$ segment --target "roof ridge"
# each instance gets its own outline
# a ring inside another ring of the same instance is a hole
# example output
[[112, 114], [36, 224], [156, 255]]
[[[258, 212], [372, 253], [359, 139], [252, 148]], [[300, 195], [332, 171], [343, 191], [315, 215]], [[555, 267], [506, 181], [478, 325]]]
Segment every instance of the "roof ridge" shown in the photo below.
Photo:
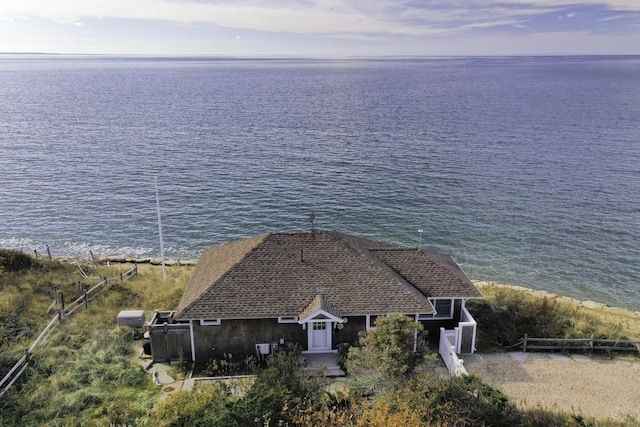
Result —
[[[426, 301], [427, 304], [432, 307], [435, 313], [435, 309], [428, 298], [415, 286], [404, 277], [375, 255], [374, 251], [395, 250], [400, 250], [405, 248], [390, 244], [388, 244], [389, 248], [370, 248], [359, 245], [353, 248], [366, 256], [379, 266], [383, 271], [391, 276], [408, 292], [420, 299]], [[356, 236], [343, 234], [348, 238], [344, 239], [350, 244], [349, 240], [353, 240], [357, 239], [363, 241], [358, 243], [367, 242], [381, 244], [381, 242], [372, 241]]]

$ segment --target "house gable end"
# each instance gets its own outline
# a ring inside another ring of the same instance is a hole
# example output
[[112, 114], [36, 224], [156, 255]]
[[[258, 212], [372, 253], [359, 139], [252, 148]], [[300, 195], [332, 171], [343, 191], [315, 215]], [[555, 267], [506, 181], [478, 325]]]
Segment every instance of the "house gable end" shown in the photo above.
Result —
[[320, 311], [313, 313], [306, 317], [299, 320], [298, 322], [299, 324], [308, 323], [316, 321], [330, 321], [338, 323], [343, 323], [344, 319], [340, 317], [334, 316], [333, 314], [320, 310]]

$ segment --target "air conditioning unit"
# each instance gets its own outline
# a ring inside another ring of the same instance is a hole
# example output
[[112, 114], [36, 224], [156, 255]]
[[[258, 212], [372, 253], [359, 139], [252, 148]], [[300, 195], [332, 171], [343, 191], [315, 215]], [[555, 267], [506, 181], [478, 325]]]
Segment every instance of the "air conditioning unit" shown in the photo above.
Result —
[[271, 350], [271, 344], [269, 343], [258, 343], [260, 344], [256, 344], [256, 352], [259, 357], [261, 356], [270, 354]]

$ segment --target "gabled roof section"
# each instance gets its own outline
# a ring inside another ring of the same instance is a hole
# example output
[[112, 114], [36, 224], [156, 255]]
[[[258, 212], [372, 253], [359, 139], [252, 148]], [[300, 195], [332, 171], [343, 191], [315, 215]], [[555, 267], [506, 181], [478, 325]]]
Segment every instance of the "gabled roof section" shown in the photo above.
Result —
[[392, 249], [373, 250], [374, 254], [387, 265], [429, 298], [482, 298], [482, 295], [456, 263], [451, 256], [422, 249], [410, 248], [396, 248]]
[[318, 294], [314, 298], [309, 304], [299, 315], [300, 323], [311, 316], [317, 313], [321, 312], [329, 314], [337, 319], [341, 319], [342, 316], [338, 310], [334, 305], [330, 303], [328, 299], [322, 295]]
[[408, 249], [334, 231], [313, 232], [271, 233], [212, 248], [204, 251], [177, 310], [175, 320], [208, 319], [248, 319], [296, 316], [303, 318], [317, 308], [337, 317], [371, 314], [383, 315], [394, 312], [428, 314], [436, 312], [428, 298], [443, 297], [482, 297], [451, 258], [423, 250]]

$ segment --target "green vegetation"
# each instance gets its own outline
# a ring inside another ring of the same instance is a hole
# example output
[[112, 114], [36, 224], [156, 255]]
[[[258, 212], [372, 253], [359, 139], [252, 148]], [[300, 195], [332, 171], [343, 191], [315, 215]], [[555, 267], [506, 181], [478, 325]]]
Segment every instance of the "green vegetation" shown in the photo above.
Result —
[[16, 251], [0, 249], [0, 275], [5, 272], [11, 272], [22, 271], [26, 270], [30, 268], [36, 263], [34, 259], [30, 256], [26, 254]]
[[401, 388], [405, 381], [413, 377], [417, 368], [429, 360], [433, 360], [437, 357], [427, 357], [428, 349], [422, 332], [423, 326], [404, 315], [396, 313], [385, 317], [379, 317], [376, 321], [376, 329], [362, 337], [358, 346], [350, 349], [348, 354], [346, 366], [350, 375], [349, 389], [363, 395], [367, 395], [384, 390]]
[[101, 326], [92, 327], [68, 321], [56, 328], [45, 344], [34, 352], [32, 365], [26, 382], [18, 393], [9, 392], [1, 403], [4, 416], [0, 419], [3, 425], [46, 425], [50, 426], [83, 425], [143, 424], [147, 422], [158, 394], [149, 375], [139, 366], [132, 363], [132, 331], [119, 331]]
[[[199, 385], [193, 392], [181, 391], [166, 395], [139, 365], [133, 350], [134, 333], [131, 328], [116, 328], [117, 313], [123, 309], [165, 310], [175, 308], [191, 274], [192, 267], [174, 266], [168, 269], [168, 281], [163, 283], [161, 268], [139, 264], [139, 274], [124, 283], [115, 280], [93, 301], [56, 326], [45, 342], [34, 350], [31, 366], [18, 384], [0, 399], [0, 425], [15, 426], [320, 426], [570, 426], [640, 426], [636, 420], [621, 422], [597, 420], [539, 409], [523, 410], [516, 408], [500, 391], [485, 384], [477, 377], [439, 378], [422, 367], [431, 360], [426, 351], [420, 325], [399, 314], [377, 319], [377, 329], [366, 334], [358, 346], [344, 352], [351, 376], [346, 390], [329, 394], [325, 378], [300, 368], [300, 346], [290, 346], [271, 359], [265, 368], [257, 369], [255, 381], [230, 384]], [[0, 375], [4, 375], [31, 344], [55, 313], [45, 314], [52, 302], [54, 287], [63, 292], [68, 302], [99, 281], [98, 276], [117, 276], [130, 266], [99, 267], [91, 265], [75, 265], [34, 258], [9, 251], [0, 251]], [[500, 294], [470, 305], [481, 322], [480, 333], [498, 331], [482, 339], [493, 345], [518, 341], [524, 331], [535, 335], [540, 329], [528, 329], [534, 325], [553, 333], [570, 333], [558, 326], [569, 324], [578, 332], [598, 335], [598, 321], [592, 324], [550, 300], [538, 300]], [[619, 333], [624, 336], [625, 324], [620, 322]], [[417, 352], [413, 353], [414, 339], [417, 335]], [[228, 369], [224, 366], [211, 366], [213, 370]], [[513, 331], [506, 326], [515, 320]]]
[[469, 301], [466, 306], [478, 323], [477, 349], [482, 352], [504, 349], [510, 350], [521, 342], [526, 332], [530, 337], [547, 338], [589, 338], [593, 335], [596, 339], [637, 339], [639, 336], [629, 336], [635, 332], [631, 321], [622, 315], [616, 316], [587, 309], [576, 304], [556, 298], [538, 297], [528, 292], [500, 286], [486, 286], [481, 289], [486, 299]]
[[24, 352], [35, 338], [49, 321], [52, 316], [43, 316], [53, 299], [54, 288], [58, 288], [62, 292], [69, 297], [74, 296], [78, 291], [78, 282], [85, 279], [76, 266], [60, 263], [56, 261], [37, 259], [19, 252], [0, 249], [0, 372], [6, 372]]
[[[35, 349], [30, 367], [17, 383], [0, 400], [0, 425], [14, 426], [60, 426], [75, 425], [98, 426], [125, 425], [154, 425], [150, 417], [162, 391], [154, 385], [151, 378], [135, 361], [133, 350], [134, 331], [130, 328], [116, 328], [116, 321], [118, 312], [125, 309], [163, 310], [175, 307], [190, 276], [191, 267], [171, 267], [167, 282], [163, 284], [160, 270], [149, 265], [141, 265], [137, 276], [123, 283], [112, 281], [98, 297], [56, 326], [44, 342]], [[52, 260], [37, 259], [14, 251], [0, 250], [0, 378], [6, 374], [54, 316], [60, 304], [47, 314], [53, 301], [54, 289], [58, 290], [68, 304], [101, 280], [100, 276], [117, 277], [132, 267], [127, 265], [109, 267], [90, 265], [79, 266]]]
[[[421, 363], [429, 358], [419, 354], [407, 357], [413, 347], [413, 337], [421, 328], [410, 319], [398, 313], [377, 320], [377, 329], [368, 333], [361, 341], [360, 346], [350, 350], [348, 362], [353, 376], [364, 374], [372, 378], [364, 388], [358, 379], [349, 382], [349, 392], [328, 393], [323, 391], [323, 383], [319, 377], [305, 375], [300, 369], [299, 348], [291, 348], [272, 359], [267, 369], [260, 372], [254, 384], [240, 397], [223, 383], [201, 387], [192, 392], [179, 392], [158, 403], [155, 415], [160, 426], [283, 426], [316, 427], [336, 426], [345, 427], [491, 426], [500, 427], [552, 427], [621, 426], [619, 421], [595, 420], [572, 414], [560, 414], [540, 409], [522, 410], [511, 404], [505, 395], [473, 375], [451, 378], [443, 378], [420, 372]], [[636, 420], [629, 420], [623, 425], [638, 426]], [[369, 387], [374, 381], [378, 387]]]
[[215, 426], [234, 427], [257, 426], [287, 426], [296, 425], [296, 415], [305, 409], [323, 405], [328, 396], [324, 391], [327, 384], [326, 380], [322, 375], [301, 369], [301, 348], [296, 345], [290, 345], [269, 360], [267, 368], [259, 372], [255, 381], [240, 397], [223, 383], [198, 387], [194, 392], [180, 391], [161, 401], [158, 405], [155, 414], [158, 423], [162, 426]]

